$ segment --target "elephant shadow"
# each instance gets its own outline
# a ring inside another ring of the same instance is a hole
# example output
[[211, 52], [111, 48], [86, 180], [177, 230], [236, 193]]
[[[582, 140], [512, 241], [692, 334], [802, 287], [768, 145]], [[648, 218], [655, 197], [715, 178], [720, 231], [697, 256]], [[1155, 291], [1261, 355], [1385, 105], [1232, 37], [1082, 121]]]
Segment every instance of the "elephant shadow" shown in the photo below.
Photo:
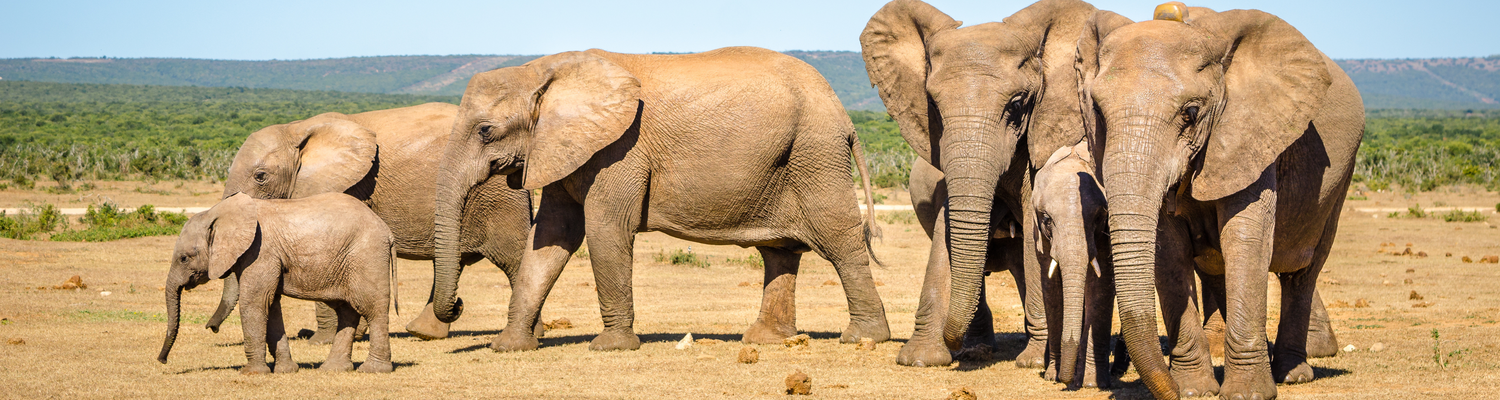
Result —
[[[174, 374], [181, 375], [200, 372], [225, 371], [240, 371], [245, 366], [242, 364], [229, 366], [213, 366], [185, 369]], [[304, 370], [314, 370], [323, 363], [305, 362], [297, 362], [299, 369]], [[395, 368], [405, 368], [417, 365], [417, 362], [391, 362]], [[355, 362], [353, 367], [357, 368], [363, 364], [363, 362]], [[276, 362], [268, 362], [267, 365], [274, 369]]]
[[[586, 344], [593, 340], [598, 334], [581, 334], [553, 337], [549, 336], [539, 339], [541, 347], [552, 347], [576, 344]], [[642, 334], [638, 336], [642, 343], [674, 343], [681, 340], [688, 332], [681, 333], [658, 333]], [[742, 339], [740, 334], [720, 334], [692, 333], [695, 339], [713, 339], [728, 342], [738, 342]], [[466, 336], [491, 336], [499, 334], [498, 329], [488, 331], [453, 331], [449, 337]], [[807, 335], [813, 339], [837, 339], [841, 337], [841, 332], [799, 332]], [[488, 348], [490, 343], [486, 342], [448, 351], [449, 354], [457, 354], [471, 352]]]

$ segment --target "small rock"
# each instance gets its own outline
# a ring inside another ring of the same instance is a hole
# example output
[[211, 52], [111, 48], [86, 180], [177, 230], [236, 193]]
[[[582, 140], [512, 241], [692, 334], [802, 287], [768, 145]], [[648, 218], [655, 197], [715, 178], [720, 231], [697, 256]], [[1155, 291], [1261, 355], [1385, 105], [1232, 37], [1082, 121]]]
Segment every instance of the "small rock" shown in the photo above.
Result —
[[1371, 302], [1365, 299], [1361, 298], [1357, 299], [1354, 305], [1355, 308], [1367, 308], [1371, 306]]
[[109, 291], [101, 291], [99, 294], [102, 296], [109, 296], [113, 293]]
[[1390, 286], [1391, 284], [1392, 283], [1388, 280], [1385, 280], [1381, 283], [1386, 286]]
[[543, 325], [545, 329], [549, 330], [568, 329], [573, 328], [573, 325], [569, 319], [562, 317], [548, 322], [544, 322]]
[[1428, 254], [1424, 251], [1419, 251], [1415, 256], [1419, 258], [1424, 258], [1428, 257]]
[[689, 333], [684, 336], [684, 338], [676, 344], [675, 348], [678, 350], [684, 350], [689, 348], [693, 346], [693, 339], [691, 333]]
[[1350, 344], [1343, 348], [1343, 351], [1347, 353], [1351, 353], [1357, 350], [1357, 347], [1352, 344]]
[[865, 337], [860, 339], [857, 346], [857, 350], [864, 351], [872, 351], [876, 350], [877, 344], [872, 338]]
[[951, 392], [948, 398], [950, 400], [977, 400], [977, 394], [970, 389], [966, 387], [961, 387]]
[[837, 286], [840, 284], [836, 281], [832, 280], [827, 280], [821, 284], [823, 285], [821, 286]]
[[788, 395], [811, 395], [811, 379], [803, 371], [798, 370], [785, 379], [786, 388], [785, 393]]
[[1409, 300], [1422, 300], [1424, 299], [1422, 295], [1419, 294], [1414, 290], [1410, 292], [1409, 296]]
[[12, 338], [8, 340], [8, 343], [12, 345], [24, 345], [25, 343], [24, 339], [20, 338]]
[[1414, 308], [1427, 308], [1432, 306], [1436, 304], [1431, 302], [1427, 302], [1423, 301], [1425, 302], [1420, 302], [1412, 304], [1413, 309]]
[[1369, 351], [1377, 353], [1385, 350], [1385, 346], [1381, 343], [1377, 342], [1370, 347]]
[[803, 334], [799, 334], [794, 336], [786, 338], [783, 343], [785, 347], [792, 348], [806, 348], [809, 344], [810, 336]]
[[753, 364], [759, 361], [759, 354], [757, 348], [746, 346], [741, 349], [738, 355], [738, 362], [746, 364]]
[[723, 343], [723, 341], [715, 339], [707, 338], [700, 338], [702, 339], [697, 339], [693, 342], [697, 345], [711, 345]]
[[739, 287], [748, 287], [753, 285], [751, 282], [747, 281], [743, 281], [738, 284]]
[[1445, 255], [1445, 257], [1452, 257], [1452, 253], [1450, 252], [1446, 252]]

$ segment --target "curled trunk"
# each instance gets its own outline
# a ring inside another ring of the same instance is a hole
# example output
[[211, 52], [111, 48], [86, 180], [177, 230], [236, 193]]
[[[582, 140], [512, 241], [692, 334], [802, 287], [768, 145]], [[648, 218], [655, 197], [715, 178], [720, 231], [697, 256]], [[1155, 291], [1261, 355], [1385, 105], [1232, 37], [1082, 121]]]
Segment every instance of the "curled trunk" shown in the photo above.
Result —
[[[457, 285], [462, 271], [460, 260], [460, 235], [461, 219], [468, 192], [479, 179], [473, 176], [477, 175], [462, 164], [469, 159], [468, 153], [451, 147], [440, 166], [437, 182], [434, 227], [434, 275], [432, 295], [432, 304], [435, 317], [445, 323], [452, 323], [462, 314], [462, 300], [456, 296]], [[462, 143], [450, 143], [450, 146], [462, 146]]]
[[954, 140], [944, 144], [942, 164], [948, 189], [947, 210], [949, 256], [951, 275], [951, 286], [948, 316], [944, 328], [944, 341], [950, 350], [961, 348], [963, 336], [968, 329], [980, 301], [980, 291], [990, 236], [992, 214], [997, 183], [1011, 163], [1016, 147], [1016, 139], [1000, 129], [1000, 122], [974, 118], [947, 122], [947, 134]]
[[224, 287], [221, 297], [221, 301], [215, 313], [205, 327], [215, 333], [219, 332], [222, 323], [232, 311], [236, 305], [238, 298], [238, 289], [237, 273], [230, 273], [225, 276], [224, 281]]

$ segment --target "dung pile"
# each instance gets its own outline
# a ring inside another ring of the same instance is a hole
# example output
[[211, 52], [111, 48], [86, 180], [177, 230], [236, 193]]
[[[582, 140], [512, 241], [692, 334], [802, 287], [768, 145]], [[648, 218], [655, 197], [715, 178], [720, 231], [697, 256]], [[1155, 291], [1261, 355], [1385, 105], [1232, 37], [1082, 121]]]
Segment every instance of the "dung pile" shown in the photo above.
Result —
[[948, 398], [950, 400], [977, 400], [977, 394], [970, 389], [966, 387], [961, 387], [951, 392]]
[[799, 334], [794, 336], [786, 338], [783, 342], [784, 346], [788, 348], [803, 349], [807, 348], [809, 346], [810, 336], [803, 334]]
[[811, 395], [811, 379], [803, 371], [798, 370], [785, 379], [786, 388], [785, 393], [788, 395]]
[[746, 346], [740, 350], [738, 357], [738, 362], [746, 364], [753, 364], [759, 361], [759, 354], [757, 348]]
[[60, 285], [52, 286], [52, 289], [65, 290], [86, 289], [87, 285], [83, 283], [80, 275], [74, 275], [62, 284]]

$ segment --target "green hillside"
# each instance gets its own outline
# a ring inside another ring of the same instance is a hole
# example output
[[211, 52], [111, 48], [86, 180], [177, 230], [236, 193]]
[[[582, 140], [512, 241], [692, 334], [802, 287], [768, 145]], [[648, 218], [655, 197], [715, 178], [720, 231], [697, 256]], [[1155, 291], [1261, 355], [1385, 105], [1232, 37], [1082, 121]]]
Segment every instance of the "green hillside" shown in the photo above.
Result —
[[1374, 109], [1394, 108], [1463, 110], [1468, 109], [1500, 109], [1500, 69], [1500, 56], [1491, 56], [1484, 58], [1455, 58], [1388, 60], [1341, 60], [1337, 62], [1349, 75], [1361, 92], [1367, 108]]

